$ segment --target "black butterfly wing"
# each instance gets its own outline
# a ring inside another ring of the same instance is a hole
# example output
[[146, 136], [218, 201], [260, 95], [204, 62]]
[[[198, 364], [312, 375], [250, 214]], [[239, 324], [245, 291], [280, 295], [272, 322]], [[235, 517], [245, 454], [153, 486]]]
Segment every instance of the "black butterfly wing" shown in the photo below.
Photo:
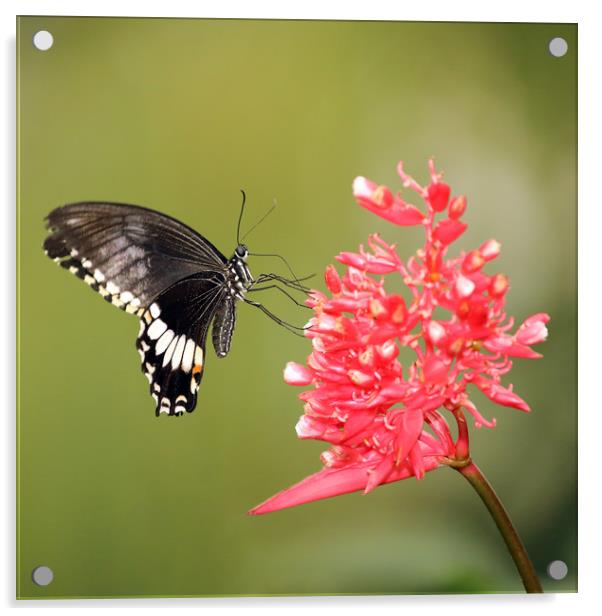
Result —
[[192, 412], [196, 404], [197, 391], [203, 374], [205, 347], [208, 330], [212, 320], [225, 302], [233, 302], [223, 274], [206, 272], [197, 274], [176, 283], [157, 297], [143, 313], [137, 346], [142, 362], [142, 369], [150, 383], [150, 391], [156, 403], [156, 414], [181, 415], [185, 412]]
[[234, 303], [227, 287], [227, 260], [218, 249], [188, 226], [164, 214], [138, 206], [113, 203], [84, 202], [67, 205], [54, 210], [46, 218], [50, 233], [43, 244], [47, 254], [63, 267], [80, 277], [92, 288], [114, 305], [141, 318], [141, 328], [137, 343], [142, 362], [142, 368], [150, 382], [150, 389], [156, 403], [156, 414], [178, 415], [195, 409], [197, 391], [203, 374], [205, 345], [209, 326], [216, 312], [223, 313], [224, 306]]
[[178, 281], [200, 271], [226, 271], [227, 261], [221, 252], [206, 239], [184, 224], [164, 214], [138, 206], [113, 203], [84, 202], [67, 205], [54, 210], [46, 217], [50, 234], [43, 243], [47, 254], [62, 266], [81, 278], [108, 301], [127, 312], [141, 314], [160, 293]]

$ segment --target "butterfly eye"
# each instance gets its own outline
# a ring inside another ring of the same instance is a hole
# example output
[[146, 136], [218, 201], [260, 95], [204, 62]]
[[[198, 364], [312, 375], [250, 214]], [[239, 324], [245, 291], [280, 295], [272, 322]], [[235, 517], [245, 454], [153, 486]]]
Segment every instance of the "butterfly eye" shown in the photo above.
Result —
[[236, 255], [237, 256], [245, 261], [248, 255], [248, 250], [246, 246], [242, 244], [240, 244], [236, 247], [235, 251]]

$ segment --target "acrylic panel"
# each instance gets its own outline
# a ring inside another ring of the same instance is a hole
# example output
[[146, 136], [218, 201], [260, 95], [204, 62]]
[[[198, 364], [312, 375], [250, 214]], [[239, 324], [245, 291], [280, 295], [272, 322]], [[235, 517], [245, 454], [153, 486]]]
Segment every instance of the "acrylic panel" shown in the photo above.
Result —
[[[18, 435], [17, 596], [21, 599], [264, 595], [485, 593], [570, 592], [577, 591], [576, 366], [576, 134], [577, 28], [575, 24], [445, 23], [37, 17], [18, 17]], [[172, 218], [142, 210], [78, 208], [49, 212], [72, 202], [115, 202], [145, 206]], [[172, 328], [179, 343], [159, 349], [162, 335]], [[191, 411], [196, 372], [203, 375], [195, 411]], [[200, 272], [211, 282], [180, 283]], [[233, 305], [237, 310], [236, 327], [228, 350]], [[247, 200], [237, 237], [243, 189]], [[251, 255], [235, 250], [241, 237]], [[501, 500], [512, 521], [495, 508]], [[488, 491], [485, 475], [500, 499]]]

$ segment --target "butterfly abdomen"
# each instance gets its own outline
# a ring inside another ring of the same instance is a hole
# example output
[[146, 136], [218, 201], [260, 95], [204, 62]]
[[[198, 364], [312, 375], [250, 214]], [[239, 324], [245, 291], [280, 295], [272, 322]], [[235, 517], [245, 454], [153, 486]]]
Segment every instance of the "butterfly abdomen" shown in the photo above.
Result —
[[225, 357], [229, 352], [233, 333], [236, 321], [236, 309], [234, 300], [229, 296], [222, 307], [217, 310], [213, 323], [212, 330], [212, 341], [217, 357]]

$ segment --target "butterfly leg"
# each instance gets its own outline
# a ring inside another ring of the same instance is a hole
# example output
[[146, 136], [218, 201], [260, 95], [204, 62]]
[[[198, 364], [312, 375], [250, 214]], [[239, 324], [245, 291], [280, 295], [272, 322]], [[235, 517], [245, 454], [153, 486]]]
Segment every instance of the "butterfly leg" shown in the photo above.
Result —
[[283, 288], [276, 284], [272, 284], [267, 286], [261, 287], [252, 287], [247, 290], [247, 292], [256, 292], [263, 291], [271, 289], [277, 289], [286, 296], [298, 306], [309, 309], [309, 307], [302, 303], [298, 301], [289, 293]]
[[260, 309], [263, 312], [270, 318], [283, 327], [292, 333], [301, 337], [305, 337], [298, 332], [305, 331], [305, 328], [296, 326], [286, 322], [281, 319], [268, 310], [265, 306], [258, 302], [256, 302], [247, 298], [244, 298], [245, 303], [249, 304]]
[[296, 280], [291, 280], [276, 274], [262, 274], [255, 280], [255, 284], [259, 284], [270, 281], [276, 281], [281, 283], [289, 288], [305, 293], [309, 293], [310, 289], [299, 283], [314, 276], [313, 275], [309, 276]]

